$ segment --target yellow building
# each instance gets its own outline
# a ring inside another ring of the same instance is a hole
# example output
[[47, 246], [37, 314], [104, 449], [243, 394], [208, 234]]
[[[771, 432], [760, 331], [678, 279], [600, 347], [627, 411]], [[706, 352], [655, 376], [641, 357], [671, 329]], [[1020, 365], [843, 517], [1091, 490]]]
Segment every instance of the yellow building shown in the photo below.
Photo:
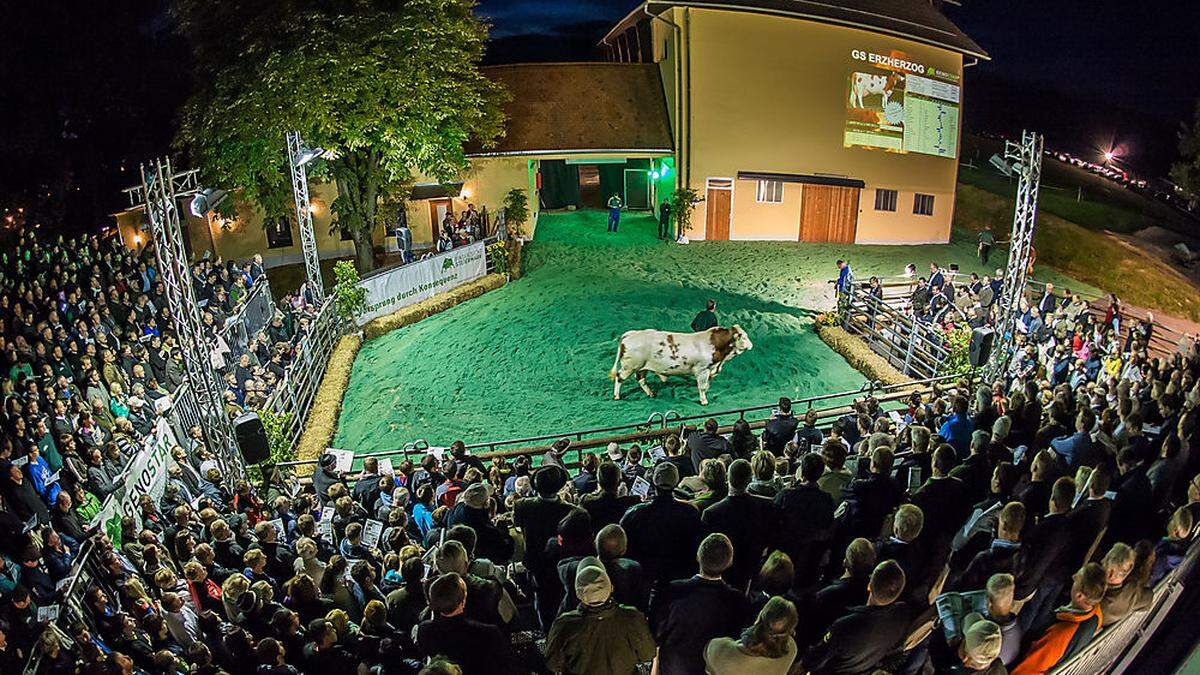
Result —
[[842, 0], [836, 3], [801, 0], [656, 0], [640, 4], [602, 40], [613, 60], [657, 63], [668, 103], [680, 179], [698, 191], [704, 201], [696, 210], [693, 239], [765, 239], [875, 243], [926, 243], [948, 241], [953, 211], [961, 121], [963, 67], [988, 56], [934, 7], [930, 0]]

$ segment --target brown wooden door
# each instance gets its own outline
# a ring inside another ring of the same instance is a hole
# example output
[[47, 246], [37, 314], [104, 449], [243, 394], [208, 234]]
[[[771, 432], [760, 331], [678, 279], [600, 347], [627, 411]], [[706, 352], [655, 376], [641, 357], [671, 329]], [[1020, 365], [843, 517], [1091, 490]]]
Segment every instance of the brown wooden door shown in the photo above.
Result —
[[451, 200], [447, 199], [435, 199], [429, 201], [431, 224], [431, 230], [433, 241], [435, 245], [440, 235], [440, 229], [442, 221], [447, 213], [453, 214]]
[[732, 190], [718, 188], [710, 186], [707, 190], [706, 201], [706, 240], [728, 240], [730, 233], [730, 214]]
[[578, 165], [579, 185], [579, 208], [606, 208], [608, 196], [602, 195], [600, 191], [601, 186], [599, 166], [592, 164]]
[[805, 242], [851, 243], [855, 240], [860, 192], [860, 188], [807, 184], [803, 186], [801, 215], [799, 229], [799, 240]]

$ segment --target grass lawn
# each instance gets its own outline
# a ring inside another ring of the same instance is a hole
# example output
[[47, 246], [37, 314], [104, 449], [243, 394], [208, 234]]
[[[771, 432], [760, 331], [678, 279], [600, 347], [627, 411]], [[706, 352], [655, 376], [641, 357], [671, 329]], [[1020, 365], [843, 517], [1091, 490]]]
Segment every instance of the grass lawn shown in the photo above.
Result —
[[[1195, 321], [1200, 319], [1200, 295], [1190, 281], [1166, 264], [1126, 245], [1107, 233], [1092, 230], [1039, 209], [1037, 232], [1033, 243], [1038, 253], [1034, 276], [1043, 281], [1054, 281], [1058, 286], [1068, 282], [1056, 280], [1065, 276], [1078, 280], [1074, 288], [1095, 292], [1099, 289], [1115, 292], [1125, 301]], [[986, 224], [992, 224], [998, 239], [1006, 238], [1012, 222], [1013, 201], [974, 186], [960, 184], [955, 207], [955, 237], [965, 243], [974, 241], [975, 233]]]

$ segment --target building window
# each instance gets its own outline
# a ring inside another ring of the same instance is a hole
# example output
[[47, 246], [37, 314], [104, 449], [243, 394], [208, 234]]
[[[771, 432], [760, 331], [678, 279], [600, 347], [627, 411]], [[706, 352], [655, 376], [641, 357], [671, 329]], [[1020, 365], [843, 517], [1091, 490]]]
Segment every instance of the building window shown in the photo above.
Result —
[[913, 214], [920, 215], [931, 216], [934, 212], [934, 196], [917, 193], [914, 196]]
[[783, 182], [772, 180], [759, 180], [757, 183], [757, 201], [761, 203], [781, 203], [783, 196]]
[[875, 211], [882, 211], [895, 212], [897, 209], [898, 191], [893, 189], [877, 189], [875, 191]]
[[278, 217], [270, 226], [266, 228], [267, 240], [269, 249], [284, 248], [293, 246], [293, 238], [290, 220], [285, 217]]
[[340, 237], [340, 241], [352, 241], [352, 236], [349, 230], [344, 228], [339, 228]]

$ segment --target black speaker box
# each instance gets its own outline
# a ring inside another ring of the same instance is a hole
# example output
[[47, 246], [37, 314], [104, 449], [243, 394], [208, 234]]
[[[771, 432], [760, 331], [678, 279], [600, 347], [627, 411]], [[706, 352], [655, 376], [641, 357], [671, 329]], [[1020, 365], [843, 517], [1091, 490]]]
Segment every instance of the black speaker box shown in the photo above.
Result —
[[987, 327], [981, 327], [973, 329], [969, 349], [969, 362], [972, 367], [977, 367], [982, 366], [987, 363], [991, 353], [994, 340], [994, 329]]
[[270, 457], [270, 449], [264, 426], [257, 413], [250, 412], [237, 417], [233, 422], [235, 430], [236, 441], [244, 461], [249, 465], [257, 464], [266, 460]]

